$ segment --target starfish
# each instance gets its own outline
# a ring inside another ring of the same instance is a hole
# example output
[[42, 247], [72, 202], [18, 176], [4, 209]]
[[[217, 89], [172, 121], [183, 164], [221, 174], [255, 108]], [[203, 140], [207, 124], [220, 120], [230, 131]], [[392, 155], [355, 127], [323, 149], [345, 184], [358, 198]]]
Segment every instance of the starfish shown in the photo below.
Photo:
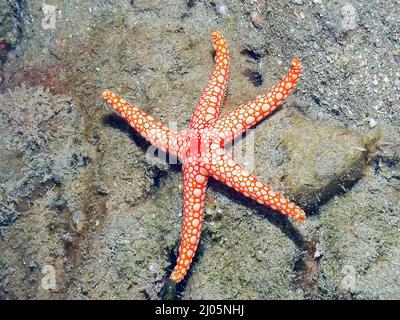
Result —
[[215, 51], [215, 63], [210, 79], [202, 93], [198, 103], [191, 118], [189, 128], [178, 132], [172, 132], [167, 127], [125, 100], [108, 90], [103, 92], [102, 97], [108, 103], [141, 135], [154, 146], [179, 158], [182, 164], [183, 176], [183, 223], [179, 253], [176, 265], [170, 277], [173, 282], [178, 283], [185, 277], [198, 247], [204, 214], [205, 196], [208, 178], [212, 177], [250, 198], [258, 202], [301, 222], [305, 217], [304, 211], [298, 206], [273, 190], [266, 184], [247, 171], [244, 167], [234, 160], [231, 155], [224, 150], [224, 146], [227, 142], [231, 141], [259, 122], [278, 107], [294, 89], [301, 76], [302, 68], [301, 62], [297, 59], [293, 59], [289, 72], [284, 76], [280, 82], [267, 92], [240, 106], [236, 109], [219, 117], [220, 109], [224, 102], [227, 91], [229, 53], [227, 43], [220, 31], [213, 31], [212, 40]]

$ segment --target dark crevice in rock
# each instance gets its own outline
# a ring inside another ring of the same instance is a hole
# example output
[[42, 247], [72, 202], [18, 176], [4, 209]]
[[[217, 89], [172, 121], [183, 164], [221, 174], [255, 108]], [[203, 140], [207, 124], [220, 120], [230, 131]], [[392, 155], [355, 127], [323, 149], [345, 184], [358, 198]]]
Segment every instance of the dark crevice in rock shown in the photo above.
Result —
[[161, 181], [166, 177], [167, 173], [168, 172], [164, 171], [161, 170], [156, 169], [152, 171], [155, 171], [153, 175], [153, 179], [152, 186], [157, 189], [159, 189], [161, 185]]
[[321, 102], [319, 97], [313, 94], [314, 95], [311, 95], [312, 100], [313, 100], [318, 107], [321, 107]]
[[246, 49], [245, 49], [241, 51], [241, 54], [245, 55], [249, 57], [253, 60], [257, 62], [259, 62], [260, 61], [262, 57], [261, 54], [259, 54], [252, 50]]
[[165, 300], [175, 300], [180, 299], [184, 290], [184, 285], [183, 287], [182, 282], [178, 284], [172, 282], [169, 278], [172, 272], [175, 265], [176, 265], [177, 255], [175, 248], [168, 248], [167, 256], [170, 262], [169, 266], [168, 266], [163, 278], [163, 284], [159, 293], [158, 294], [159, 298]]
[[74, 153], [71, 158], [72, 158], [70, 161], [70, 167], [76, 170], [76, 171], [80, 171], [78, 170], [83, 167], [87, 167], [92, 161], [92, 159], [88, 156], [83, 155]]
[[257, 71], [249, 70], [249, 69], [244, 72], [245, 77], [246, 76], [247, 76], [251, 83], [256, 87], [258, 87], [262, 85], [263, 83], [263, 76]]
[[188, 8], [192, 8], [196, 6], [198, 0], [188, 0], [187, 2], [187, 6]]
[[378, 155], [375, 162], [377, 163], [381, 162], [382, 163], [389, 168], [393, 168], [397, 166], [399, 162], [399, 159], [395, 157], [388, 156], [382, 155]]
[[0, 240], [2, 240], [3, 236], [3, 230], [7, 227], [14, 223], [16, 221], [17, 221], [20, 216], [13, 208], [7, 206], [2, 203], [0, 203]]
[[304, 241], [303, 251], [299, 258], [295, 263], [293, 270], [297, 275], [296, 279], [294, 281], [294, 285], [300, 288], [304, 291], [306, 299], [316, 299], [319, 295], [319, 288], [317, 280], [319, 271], [319, 262], [321, 257], [314, 257], [317, 250], [316, 248], [318, 241], [313, 240], [311, 241]]

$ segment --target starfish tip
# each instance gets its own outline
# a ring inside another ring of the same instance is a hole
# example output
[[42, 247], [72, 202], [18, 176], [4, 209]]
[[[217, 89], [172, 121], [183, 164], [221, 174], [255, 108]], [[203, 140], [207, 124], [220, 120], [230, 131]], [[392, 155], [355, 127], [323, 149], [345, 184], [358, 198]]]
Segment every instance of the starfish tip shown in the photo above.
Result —
[[109, 90], [105, 90], [102, 94], [102, 98], [105, 100], [107, 100], [112, 96], [112, 92]]
[[214, 49], [216, 49], [216, 46], [219, 44], [225, 44], [225, 40], [221, 32], [217, 30], [214, 30], [212, 33], [212, 41], [214, 45]]
[[299, 222], [303, 222], [306, 218], [306, 216], [303, 210], [301, 213], [301, 214], [296, 217], [296, 220]]
[[302, 68], [302, 64], [300, 60], [301, 59], [295, 58], [292, 61], [292, 67], [297, 69], [301, 69]]
[[221, 32], [220, 31], [215, 29], [215, 30], [212, 31], [212, 37], [213, 37], [217, 38], [222, 36]]

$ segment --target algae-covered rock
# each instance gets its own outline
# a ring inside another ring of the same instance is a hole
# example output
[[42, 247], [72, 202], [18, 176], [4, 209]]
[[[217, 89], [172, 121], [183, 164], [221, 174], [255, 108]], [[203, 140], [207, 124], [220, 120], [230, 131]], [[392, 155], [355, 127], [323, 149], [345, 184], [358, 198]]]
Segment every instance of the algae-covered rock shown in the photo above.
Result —
[[[5, 205], [15, 211], [16, 216], [28, 210], [34, 200], [50, 189], [66, 181], [71, 181], [90, 160], [89, 149], [83, 150], [81, 143], [82, 139], [81, 134], [83, 126], [82, 119], [69, 98], [65, 96], [54, 96], [42, 88], [29, 88], [23, 87], [0, 95], [0, 121], [2, 125], [0, 143], [2, 150], [2, 174], [0, 175], [1, 187], [4, 193]], [[76, 201], [71, 199], [71, 204]]]
[[[130, 209], [138, 204], [154, 187], [161, 177], [160, 170], [150, 162], [145, 169], [146, 155], [142, 148], [132, 142], [131, 136], [114, 127], [108, 122], [96, 133], [85, 136], [85, 117], [80, 114], [68, 96], [54, 95], [42, 88], [30, 88], [23, 87], [0, 94], [1, 152], [0, 199], [0, 249], [2, 253], [0, 260], [0, 296], [6, 298], [63, 298], [68, 290], [77, 291], [83, 298], [81, 287], [86, 279], [80, 279], [79, 266], [83, 263], [88, 272], [97, 271], [99, 254], [96, 250], [93, 264], [87, 263], [94, 247], [108, 248], [111, 244], [102, 240], [119, 241], [112, 237], [121, 237], [120, 232], [112, 222], [117, 214], [122, 220], [121, 224], [130, 229], [138, 228], [130, 234], [137, 239], [147, 232], [161, 234], [165, 218], [158, 218], [150, 214], [151, 208], [144, 209], [137, 214]], [[157, 259], [166, 263], [163, 253], [166, 248], [153, 241], [154, 236], [147, 236], [145, 246], [139, 240], [135, 243], [141, 248], [151, 247], [151, 243], [158, 248]], [[57, 287], [49, 291], [41, 285], [48, 268], [54, 268]], [[131, 224], [132, 214], [138, 219], [150, 219], [159, 224], [155, 227], [150, 223], [140, 229], [134, 220]], [[140, 261], [151, 256], [155, 249], [141, 251], [138, 257]], [[98, 233], [104, 223], [108, 235], [100, 240], [93, 235]], [[111, 289], [106, 294], [102, 291], [90, 292], [92, 296], [117, 296]], [[180, 212], [181, 208], [157, 211], [153, 204], [153, 212], [169, 215], [171, 211]], [[149, 277], [137, 284], [141, 288], [149, 283]], [[29, 282], [27, 288], [10, 284]], [[127, 298], [130, 291], [123, 291], [119, 296]], [[119, 138], [125, 142], [114, 145]], [[112, 174], [105, 174], [103, 170], [111, 170]], [[138, 293], [137, 298], [144, 297], [143, 293]], [[133, 270], [135, 275], [141, 272]], [[104, 142], [99, 146], [100, 139]]]
[[374, 172], [369, 172], [368, 177], [364, 180], [364, 184], [358, 184], [347, 194], [326, 205], [320, 218], [320, 227], [318, 231], [321, 241], [320, 250], [324, 253], [320, 263], [320, 270], [318, 278], [318, 283], [324, 296], [331, 298], [384, 299], [396, 298], [400, 295], [399, 251], [400, 245], [398, 234], [400, 223], [398, 207], [400, 201], [397, 190], [389, 185], [387, 180], [374, 176]]
[[12, 7], [8, 4], [6, 0], [0, 0], [0, 57], [2, 54], [3, 45], [4, 46], [8, 45], [13, 46], [16, 44], [18, 35], [18, 28], [14, 13], [16, 9], [16, 6]]
[[297, 113], [293, 113], [291, 118], [292, 124], [282, 138], [282, 146], [289, 156], [284, 166], [286, 173], [282, 180], [282, 184], [297, 198], [300, 204], [307, 206], [316, 206], [327, 201], [337, 194], [342, 193], [354, 184], [361, 177], [367, 166], [368, 156], [377, 140], [377, 136], [368, 136], [346, 129], [335, 123], [324, 121], [317, 122], [309, 120]]
[[[157, 299], [169, 264], [169, 251], [177, 245], [178, 237], [180, 230], [180, 219], [178, 214], [181, 210], [181, 194], [177, 191], [180, 177], [176, 176], [161, 183], [161, 189], [134, 205], [129, 202], [119, 202], [117, 189], [113, 189], [106, 203], [106, 215], [84, 248], [82, 243], [74, 246], [74, 250], [81, 258], [74, 261], [70, 284], [66, 296], [77, 299], [95, 298], [100, 299]], [[121, 185], [117, 188], [128, 189], [126, 185]]]
[[[256, 215], [255, 209], [249, 216], [246, 208], [234, 203], [229, 204], [229, 199], [222, 200], [220, 196], [217, 200], [227, 204], [216, 204], [219, 209], [212, 209], [210, 205], [207, 210], [206, 220], [205, 243], [198, 261], [194, 266], [183, 299], [299, 299], [303, 298], [302, 290], [292, 285], [296, 276], [294, 265], [302, 249], [284, 232], [291, 228], [272, 224], [265, 216]], [[219, 214], [213, 213], [215, 210], [219, 210]], [[212, 238], [208, 239], [211, 233]]]
[[325, 121], [313, 121], [292, 109], [279, 111], [255, 129], [255, 150], [259, 156], [255, 160], [255, 172], [277, 190], [286, 194], [311, 211], [335, 196], [344, 192], [362, 177], [363, 173], [367, 167], [370, 153], [375, 149], [379, 137], [378, 133], [366, 134], [347, 129], [336, 123]]
[[[0, 297], [5, 298], [61, 298], [62, 288], [66, 285], [65, 272], [67, 265], [65, 236], [68, 232], [69, 219], [70, 212], [79, 206], [82, 189], [78, 182], [80, 175], [90, 161], [90, 148], [82, 148], [82, 140], [83, 120], [68, 96], [55, 96], [42, 88], [29, 88], [23, 87], [0, 94], [0, 115], [1, 131], [0, 142], [2, 163], [0, 185], [1, 202], [0, 213], [0, 249], [2, 253], [0, 259]], [[42, 287], [42, 280], [45, 276], [47, 265], [54, 270], [54, 275], [57, 279], [55, 288], [50, 291]], [[28, 283], [25, 286], [14, 285], [17, 283]]]

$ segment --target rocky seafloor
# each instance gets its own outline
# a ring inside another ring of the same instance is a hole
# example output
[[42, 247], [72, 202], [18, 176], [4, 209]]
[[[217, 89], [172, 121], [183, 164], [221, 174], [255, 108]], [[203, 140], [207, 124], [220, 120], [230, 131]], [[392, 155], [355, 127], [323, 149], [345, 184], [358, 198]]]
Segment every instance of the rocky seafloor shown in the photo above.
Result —
[[[400, 299], [400, 108], [399, 103], [400, 61], [398, 1], [360, 1], [162, 0], [145, 1], [71, 0], [0, 0], [0, 299]], [[309, 216], [304, 223], [294, 222], [214, 181], [210, 182], [207, 193], [205, 223], [198, 253], [185, 281], [174, 288], [165, 282], [175, 263], [181, 227], [182, 195], [182, 176], [179, 164], [173, 165], [146, 157], [147, 143], [105, 106], [99, 95], [105, 89], [112, 89], [158, 119], [179, 129], [187, 127], [192, 111], [212, 68], [213, 54], [210, 36], [213, 29], [221, 30], [230, 44], [231, 64], [229, 94], [223, 112], [229, 111], [268, 89], [284, 75], [293, 57], [301, 58], [305, 73], [298, 87], [281, 109], [261, 123], [241, 142], [252, 147], [250, 163], [255, 174], [305, 208]]]

